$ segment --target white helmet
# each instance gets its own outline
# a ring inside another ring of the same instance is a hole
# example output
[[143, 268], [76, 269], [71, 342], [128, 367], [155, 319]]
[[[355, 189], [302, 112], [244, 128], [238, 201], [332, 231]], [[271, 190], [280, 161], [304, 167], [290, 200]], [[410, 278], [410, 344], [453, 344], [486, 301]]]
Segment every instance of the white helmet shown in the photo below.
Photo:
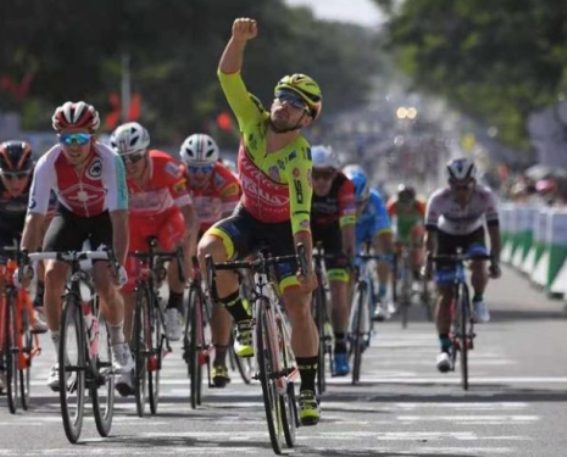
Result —
[[194, 134], [186, 138], [180, 149], [180, 155], [182, 160], [185, 164], [196, 163], [213, 163], [217, 161], [219, 157], [219, 149], [214, 139], [208, 135], [197, 133], [199, 134]]
[[150, 142], [150, 137], [148, 131], [143, 126], [136, 122], [131, 122], [120, 125], [116, 128], [112, 134], [110, 140], [110, 147], [116, 152], [121, 155], [127, 155], [143, 151], [145, 152], [149, 146]]
[[473, 161], [467, 158], [456, 158], [458, 159], [453, 159], [447, 163], [448, 178], [452, 180], [459, 180], [457, 181], [465, 180], [470, 178], [475, 179], [476, 177], [476, 167]]
[[330, 168], [339, 169], [338, 161], [331, 147], [322, 145], [316, 145], [311, 147], [311, 153], [313, 164], [313, 168]]

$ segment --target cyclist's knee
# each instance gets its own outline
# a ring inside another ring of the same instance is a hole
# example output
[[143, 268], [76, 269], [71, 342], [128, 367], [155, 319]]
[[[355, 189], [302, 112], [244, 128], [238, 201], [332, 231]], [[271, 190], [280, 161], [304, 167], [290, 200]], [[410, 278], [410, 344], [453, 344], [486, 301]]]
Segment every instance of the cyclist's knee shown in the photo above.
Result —
[[56, 288], [59, 286], [64, 286], [66, 281], [67, 265], [56, 262], [49, 262], [45, 269], [44, 276], [44, 280], [46, 284], [46, 289], [48, 285], [50, 288]]
[[197, 250], [197, 254], [200, 261], [203, 262], [206, 255], [211, 255], [216, 262], [228, 260], [229, 257], [226, 249], [224, 240], [217, 236], [212, 234], [205, 233], [201, 239], [198, 244]]
[[292, 321], [311, 318], [310, 300], [309, 298], [310, 294], [306, 294], [299, 289], [299, 287], [289, 287], [283, 290], [283, 298], [288, 315]]

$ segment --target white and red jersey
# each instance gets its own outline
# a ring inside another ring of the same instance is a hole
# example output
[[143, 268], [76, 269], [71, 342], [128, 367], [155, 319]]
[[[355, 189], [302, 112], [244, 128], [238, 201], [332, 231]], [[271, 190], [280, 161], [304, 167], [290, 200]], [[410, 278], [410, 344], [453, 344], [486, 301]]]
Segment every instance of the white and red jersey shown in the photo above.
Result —
[[132, 179], [127, 180], [129, 199], [130, 218], [146, 218], [156, 216], [170, 210], [174, 210], [192, 203], [190, 195], [187, 189], [186, 180], [180, 168], [180, 164], [167, 153], [157, 150], [149, 150], [149, 179], [142, 186]]
[[28, 205], [28, 213], [48, 214], [51, 191], [56, 194], [58, 202], [74, 214], [83, 217], [92, 217], [100, 214], [105, 211], [126, 210], [128, 206], [128, 196], [123, 162], [119, 156], [108, 147], [96, 141], [91, 150], [86, 166], [79, 172], [66, 158], [60, 145], [56, 145], [40, 158], [34, 170], [32, 185]]
[[463, 208], [455, 199], [455, 194], [449, 187], [440, 189], [433, 193], [428, 202], [426, 211], [425, 222], [426, 227], [430, 229], [438, 229], [449, 234], [456, 235], [466, 235], [472, 233], [483, 225], [486, 220], [487, 225], [497, 224], [499, 219], [496, 200], [491, 190], [486, 187], [477, 184], [474, 189], [473, 193], [469, 202]]
[[209, 181], [206, 186], [198, 188], [193, 187], [184, 167], [183, 170], [188, 179], [188, 185], [200, 223], [200, 232], [204, 232], [215, 223], [222, 219], [223, 215], [232, 212], [239, 201], [241, 192], [238, 178], [225, 166], [218, 162], [216, 162]]

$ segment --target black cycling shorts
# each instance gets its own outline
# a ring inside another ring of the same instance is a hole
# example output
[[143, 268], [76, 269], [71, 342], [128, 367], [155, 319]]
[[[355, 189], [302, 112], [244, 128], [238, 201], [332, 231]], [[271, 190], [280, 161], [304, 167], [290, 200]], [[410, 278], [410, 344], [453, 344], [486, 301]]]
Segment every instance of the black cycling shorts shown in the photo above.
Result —
[[[469, 234], [461, 235], [455, 235], [444, 232], [440, 230], [437, 230], [437, 255], [453, 255], [457, 253], [457, 249], [460, 248], [463, 254], [466, 254], [472, 246], [481, 246], [486, 248], [485, 233], [484, 227], [480, 227]], [[453, 266], [451, 262], [439, 261], [441, 262], [437, 262], [437, 268], [445, 268]]]
[[91, 245], [91, 250], [96, 250], [103, 245], [109, 248], [113, 247], [113, 233], [111, 219], [108, 211], [92, 217], [82, 217], [75, 214], [60, 205], [46, 232], [43, 243], [43, 252], [53, 251], [57, 252], [64, 251], [80, 251], [85, 240], [89, 240]]
[[[257, 220], [241, 206], [238, 206], [233, 215], [216, 223], [206, 233], [219, 237], [223, 240], [227, 253], [231, 259], [242, 259], [257, 251], [261, 247], [266, 247], [273, 256], [294, 255], [295, 251], [293, 235], [290, 221], [275, 223], [266, 223]], [[295, 276], [297, 269], [297, 261], [292, 261], [279, 264], [275, 270], [279, 281]]]

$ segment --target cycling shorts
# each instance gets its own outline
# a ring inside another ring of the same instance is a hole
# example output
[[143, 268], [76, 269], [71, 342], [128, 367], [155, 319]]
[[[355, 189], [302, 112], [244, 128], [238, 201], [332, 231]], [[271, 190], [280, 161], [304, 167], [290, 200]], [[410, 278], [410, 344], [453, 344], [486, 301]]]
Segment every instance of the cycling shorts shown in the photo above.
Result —
[[[233, 260], [242, 259], [252, 254], [260, 248], [266, 247], [272, 256], [295, 255], [294, 240], [290, 221], [271, 223], [259, 221], [239, 204], [233, 215], [216, 223], [206, 231], [204, 235], [211, 235], [221, 239], [225, 248], [227, 258]], [[296, 276], [297, 264], [295, 260], [276, 265], [276, 274], [281, 292], [287, 287], [299, 285]]]
[[[485, 233], [484, 227], [481, 227], [476, 230], [468, 234], [462, 235], [457, 235], [449, 234], [440, 230], [436, 230], [437, 236], [437, 255], [453, 255], [457, 253], [457, 249], [460, 248], [463, 253], [467, 253], [472, 246], [481, 246], [486, 248]], [[453, 264], [451, 262], [441, 261], [436, 263], [437, 269], [442, 269], [451, 268]]]
[[[174, 209], [161, 213], [157, 215], [143, 218], [130, 217], [129, 222], [129, 233], [130, 237], [129, 248], [129, 252], [148, 252], [148, 238], [157, 236], [159, 249], [166, 251], [171, 251], [175, 249], [183, 239], [185, 233], [186, 227], [184, 218], [181, 212], [175, 207]], [[129, 256], [127, 259], [125, 267], [128, 274], [128, 283], [121, 288], [124, 293], [129, 293], [133, 291], [140, 269], [140, 264], [139, 260]]]
[[113, 243], [113, 233], [111, 220], [108, 210], [95, 216], [89, 217], [78, 216], [60, 204], [45, 234], [42, 248], [44, 252], [54, 251], [58, 252], [65, 251], [81, 251], [84, 241], [89, 240], [92, 250], [96, 250], [102, 245], [112, 249]]

